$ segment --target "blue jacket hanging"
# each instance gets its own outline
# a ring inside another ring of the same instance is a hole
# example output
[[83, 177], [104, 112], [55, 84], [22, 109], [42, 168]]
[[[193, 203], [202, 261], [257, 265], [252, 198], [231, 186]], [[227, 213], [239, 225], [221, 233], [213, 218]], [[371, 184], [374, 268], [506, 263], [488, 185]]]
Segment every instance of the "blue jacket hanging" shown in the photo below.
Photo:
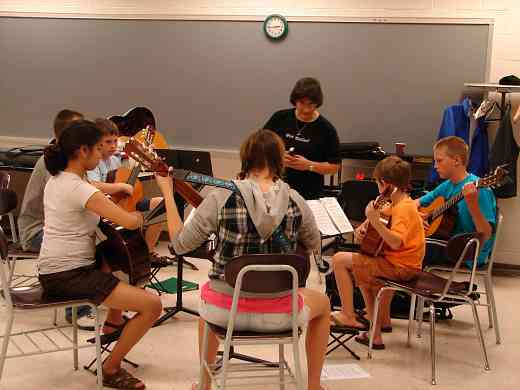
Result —
[[[444, 138], [450, 136], [457, 136], [463, 139], [469, 146], [470, 118], [472, 104], [470, 98], [465, 98], [461, 103], [447, 107], [444, 111], [442, 123], [438, 133], [437, 139]], [[486, 119], [482, 117], [477, 120], [477, 125], [471, 143], [470, 154], [467, 171], [480, 177], [484, 176], [488, 173], [489, 167], [489, 144]], [[431, 167], [429, 182], [434, 183], [440, 179], [434, 167]]]

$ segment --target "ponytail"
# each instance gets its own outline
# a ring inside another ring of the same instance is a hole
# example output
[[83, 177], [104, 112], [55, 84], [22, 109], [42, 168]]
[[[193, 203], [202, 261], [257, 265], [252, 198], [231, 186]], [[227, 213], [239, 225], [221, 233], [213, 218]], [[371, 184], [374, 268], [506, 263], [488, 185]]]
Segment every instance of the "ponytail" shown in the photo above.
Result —
[[44, 151], [44, 159], [46, 168], [52, 176], [56, 175], [67, 167], [68, 160], [62, 151], [59, 143], [47, 146]]

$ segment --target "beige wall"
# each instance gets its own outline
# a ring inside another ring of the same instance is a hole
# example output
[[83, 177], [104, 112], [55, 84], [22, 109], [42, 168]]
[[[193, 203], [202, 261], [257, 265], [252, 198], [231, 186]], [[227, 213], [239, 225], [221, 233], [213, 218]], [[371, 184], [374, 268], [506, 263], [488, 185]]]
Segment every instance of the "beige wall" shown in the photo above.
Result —
[[[495, 81], [503, 75], [512, 74], [520, 75], [520, 0], [324, 0], [261, 0], [218, 1], [198, 0], [157, 0], [153, 1], [119, 0], [110, 1], [92, 0], [69, 0], [57, 1], [43, 0], [33, 1], [11, 0], [0, 0], [0, 15], [52, 16], [63, 14], [73, 16], [84, 16], [166, 18], [224, 18], [229, 17], [241, 19], [252, 18], [259, 19], [268, 14], [276, 12], [284, 14], [289, 18], [326, 18], [338, 19], [362, 17], [375, 18], [483, 18], [491, 18], [496, 22], [492, 42], [493, 48], [489, 81]], [[498, 244], [498, 261], [520, 265], [520, 242], [517, 238], [516, 220], [520, 220], [520, 202], [516, 198], [500, 202], [500, 206], [505, 214], [505, 224], [502, 237]], [[215, 175], [228, 177], [235, 173], [239, 164], [234, 156], [223, 153], [214, 153]], [[513, 97], [514, 102], [520, 102], [520, 96]]]

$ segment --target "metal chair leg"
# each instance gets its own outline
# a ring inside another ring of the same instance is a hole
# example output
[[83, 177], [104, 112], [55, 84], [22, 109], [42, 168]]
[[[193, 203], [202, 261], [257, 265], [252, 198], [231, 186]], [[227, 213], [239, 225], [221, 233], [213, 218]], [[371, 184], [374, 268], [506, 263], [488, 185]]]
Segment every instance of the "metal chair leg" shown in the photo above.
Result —
[[6, 359], [7, 355], [7, 351], [12, 330], [14, 318], [14, 312], [11, 310], [7, 310], [7, 319], [5, 327], [5, 331], [3, 337], [2, 349], [0, 356], [0, 384]]
[[285, 363], [284, 348], [284, 344], [279, 344], [279, 358], [278, 362], [279, 366], [280, 390], [285, 390], [284, 378], [285, 374]]
[[483, 357], [485, 370], [488, 371], [490, 370], [489, 362], [488, 360], [486, 348], [483, 336], [480, 322], [476, 305], [475, 304], [471, 299], [471, 297], [469, 302], [472, 308], [474, 319], [477, 336], [479, 340]]
[[9, 274], [8, 277], [8, 285], [11, 286], [15, 270], [17, 259], [16, 257], [8, 259], [7, 262]]
[[491, 310], [492, 320], [490, 316], [490, 324], [492, 323], [494, 327], [496, 339], [496, 344], [501, 344], [501, 338], [500, 333], [497, 313], [495, 300], [494, 293], [494, 289], [492, 281], [489, 275], [485, 277], [486, 283], [486, 289], [488, 304], [491, 305], [487, 307], [490, 312]]
[[58, 309], [54, 309], [53, 312], [53, 325], [56, 326], [57, 326], [57, 317]]
[[485, 290], [486, 296], [486, 301], [488, 313], [488, 324], [490, 329], [493, 328], [494, 324], [493, 316], [492, 311], [492, 306], [491, 299], [489, 291], [490, 291], [489, 282], [490, 282], [487, 276], [487, 275], [483, 277], [484, 281]]
[[226, 386], [226, 384], [230, 360], [230, 349], [232, 344], [232, 340], [231, 340], [226, 337], [226, 340], [224, 344], [224, 350], [222, 358], [221, 379], [220, 389], [225, 390]]
[[[209, 363], [207, 363], [206, 358], [208, 348], [209, 326], [205, 321], [204, 325], [201, 354], [200, 359], [200, 370], [199, 377], [198, 390], [203, 390], [204, 386], [204, 374], [206, 370], [206, 364], [208, 364], [208, 370], [209, 372]], [[211, 383], [211, 378], [208, 372], [208, 379]]]
[[409, 315], [408, 324], [407, 345], [409, 348], [411, 345], [411, 336], [412, 332], [414, 315], [415, 311], [416, 302], [417, 298], [416, 294], [412, 294]]
[[97, 390], [103, 390], [103, 382], [102, 363], [101, 340], [100, 334], [101, 332], [101, 326], [100, 315], [99, 311], [97, 307], [92, 307], [92, 310], [94, 310], [95, 318], [95, 331], [96, 353], [96, 363], [97, 385]]
[[372, 321], [370, 321], [369, 340], [368, 359], [372, 359], [372, 353], [373, 341], [377, 324], [379, 312], [379, 308], [382, 294], [385, 290], [384, 288], [381, 288], [378, 293], [374, 304], [374, 310], [372, 318]]
[[77, 317], [77, 308], [75, 305], [72, 309], [72, 314], [73, 336], [73, 356], [74, 370], [78, 370], [78, 338]]
[[431, 351], [431, 381], [432, 385], [436, 385], [437, 382], [436, 377], [436, 356], [435, 333], [435, 324], [436, 320], [435, 307], [433, 302], [430, 302], [429, 310], [430, 314], [430, 341], [431, 347], [430, 345]]
[[417, 313], [416, 317], [418, 318], [417, 329], [417, 338], [421, 338], [422, 336], [422, 326], [424, 314], [424, 298], [420, 297], [419, 296], [417, 308]]
[[17, 234], [16, 225], [14, 218], [13, 212], [11, 212], [7, 214], [9, 219], [11, 232], [12, 239], [13, 243], [17, 243], [18, 242], [18, 238]]
[[295, 368], [296, 385], [296, 389], [299, 390], [304, 390], [304, 383], [302, 374], [302, 370], [300, 358], [299, 339], [298, 337], [293, 335], [293, 356]]

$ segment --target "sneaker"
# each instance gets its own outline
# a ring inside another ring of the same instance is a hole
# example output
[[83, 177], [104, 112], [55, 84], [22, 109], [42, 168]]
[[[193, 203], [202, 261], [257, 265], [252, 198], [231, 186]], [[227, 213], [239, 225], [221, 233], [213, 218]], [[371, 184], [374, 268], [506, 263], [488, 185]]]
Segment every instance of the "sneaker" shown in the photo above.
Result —
[[[91, 307], [87, 305], [83, 305], [85, 306], [81, 306], [77, 307], [77, 315], [78, 319], [91, 313]], [[65, 309], [65, 317], [66, 321], [70, 324], [72, 323], [72, 307], [69, 307]]]
[[95, 329], [95, 323], [96, 319], [95, 315], [91, 312], [90, 312], [86, 315], [82, 316], [82, 317], [77, 319], [77, 325], [79, 329], [86, 331], [94, 331]]

